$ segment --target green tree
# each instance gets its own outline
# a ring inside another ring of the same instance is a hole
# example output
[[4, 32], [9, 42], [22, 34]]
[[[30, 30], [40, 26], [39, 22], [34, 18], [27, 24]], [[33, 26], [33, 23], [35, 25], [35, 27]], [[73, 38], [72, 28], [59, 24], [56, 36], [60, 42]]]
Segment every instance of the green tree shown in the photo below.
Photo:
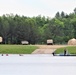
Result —
[[61, 13], [61, 17], [64, 18], [65, 17], [65, 13], [62, 11]]
[[56, 18], [60, 18], [60, 13], [58, 11], [55, 16]]
[[76, 9], [75, 7], [74, 12], [76, 15]]

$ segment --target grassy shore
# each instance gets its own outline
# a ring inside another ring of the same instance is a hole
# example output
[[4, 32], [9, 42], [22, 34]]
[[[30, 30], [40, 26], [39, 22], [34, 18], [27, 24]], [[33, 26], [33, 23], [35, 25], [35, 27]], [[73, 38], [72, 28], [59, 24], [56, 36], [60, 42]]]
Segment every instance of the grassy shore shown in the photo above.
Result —
[[67, 49], [70, 54], [76, 54], [76, 46], [69, 46], [67, 47], [59, 48], [54, 52], [57, 54], [63, 53], [65, 48], [66, 48], [66, 51]]
[[0, 45], [0, 54], [30, 54], [36, 49], [38, 48], [36, 46], [28, 45]]

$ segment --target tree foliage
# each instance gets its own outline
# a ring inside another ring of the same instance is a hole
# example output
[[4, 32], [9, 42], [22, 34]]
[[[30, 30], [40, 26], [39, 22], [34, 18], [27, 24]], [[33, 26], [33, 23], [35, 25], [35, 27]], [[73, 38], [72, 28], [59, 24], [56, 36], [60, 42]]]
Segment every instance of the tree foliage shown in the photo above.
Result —
[[73, 13], [71, 13], [67, 15], [62, 11], [61, 13], [57, 12], [54, 18], [51, 18], [39, 15], [40, 16], [32, 17], [20, 16], [18, 15], [8, 14], [1, 16], [0, 17], [0, 36], [4, 37], [3, 38], [3, 42], [1, 43], [8, 44], [19, 44], [22, 42], [20, 41], [26, 40], [31, 44], [41, 44], [46, 43], [46, 40], [49, 39], [53, 39], [55, 44], [63, 44], [67, 43], [68, 40], [74, 37], [75, 39], [76, 37], [76, 8], [75, 8]]

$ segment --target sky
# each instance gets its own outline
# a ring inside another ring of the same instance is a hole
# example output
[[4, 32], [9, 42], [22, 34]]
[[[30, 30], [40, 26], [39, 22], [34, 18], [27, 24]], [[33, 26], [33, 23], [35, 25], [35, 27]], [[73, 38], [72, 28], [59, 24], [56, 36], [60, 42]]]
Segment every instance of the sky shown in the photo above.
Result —
[[76, 0], [0, 0], [0, 16], [4, 14], [9, 14], [13, 13], [14, 15], [17, 14], [22, 16], [22, 15], [30, 17], [41, 15], [41, 16], [50, 17], [54, 17], [57, 12], [59, 11], [61, 13], [63, 11], [68, 14], [73, 12], [73, 11], [76, 6]]

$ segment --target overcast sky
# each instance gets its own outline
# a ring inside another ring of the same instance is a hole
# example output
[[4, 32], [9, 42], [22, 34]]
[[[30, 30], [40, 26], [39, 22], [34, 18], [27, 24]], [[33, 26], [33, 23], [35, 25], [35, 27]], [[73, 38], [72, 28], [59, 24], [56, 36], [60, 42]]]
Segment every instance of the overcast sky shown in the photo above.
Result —
[[59, 12], [63, 11], [68, 14], [72, 12], [73, 12], [73, 11], [76, 6], [76, 0], [0, 0], [0, 15], [13, 13], [15, 16], [15, 14], [27, 16], [32, 17], [32, 16], [36, 16], [40, 15], [44, 16], [48, 17], [46, 16], [53, 17], [54, 17], [56, 13], [56, 12], [60, 11]]

